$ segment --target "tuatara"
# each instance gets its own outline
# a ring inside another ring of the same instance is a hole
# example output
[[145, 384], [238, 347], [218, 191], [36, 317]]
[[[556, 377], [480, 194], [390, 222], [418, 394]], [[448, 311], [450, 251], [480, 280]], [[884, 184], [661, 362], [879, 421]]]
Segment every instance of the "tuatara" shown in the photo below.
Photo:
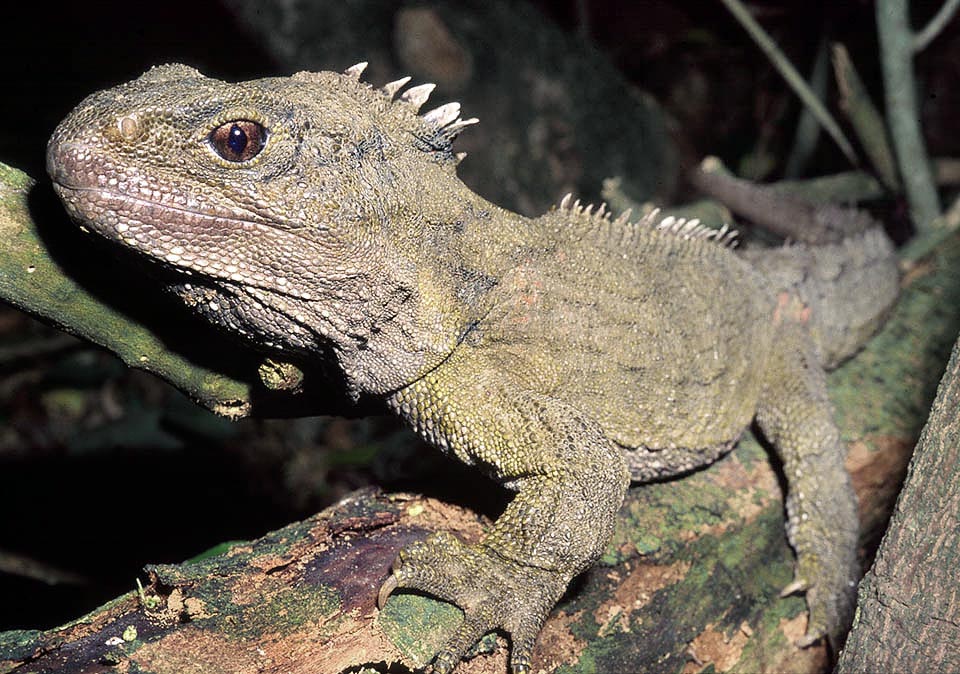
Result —
[[450, 534], [438, 533], [401, 551], [379, 594], [381, 602], [396, 588], [416, 588], [462, 607], [466, 619], [432, 662], [436, 672], [450, 672], [481, 635], [496, 628], [510, 634], [512, 671], [527, 672], [534, 643], [546, 616], [572, 579], [602, 554], [629, 483], [665, 478], [706, 466], [731, 449], [754, 419], [781, 459], [787, 484], [787, 533], [799, 559], [789, 591], [805, 591], [810, 617], [803, 644], [827, 635], [838, 641], [850, 621], [858, 570], [856, 504], [825, 386], [824, 370], [852, 354], [877, 326], [896, 298], [898, 282], [891, 244], [872, 227], [828, 246], [795, 245], [747, 257], [732, 251], [731, 233], [675, 218], [644, 217], [634, 222], [568, 199], [534, 220], [502, 209], [473, 193], [457, 177], [452, 140], [475, 119], [462, 119], [456, 102], [419, 114], [433, 85], [407, 86], [409, 77], [375, 88], [361, 81], [362, 63], [341, 73], [311, 72], [234, 84], [217, 81], [181, 64], [156, 67], [132, 82], [89, 96], [60, 124], [48, 144], [48, 169], [60, 198], [77, 223], [162, 265], [171, 288], [192, 310], [268, 352], [326, 361], [339, 368], [353, 397], [377, 397], [437, 448], [481, 469], [517, 494], [480, 543], [467, 546]]

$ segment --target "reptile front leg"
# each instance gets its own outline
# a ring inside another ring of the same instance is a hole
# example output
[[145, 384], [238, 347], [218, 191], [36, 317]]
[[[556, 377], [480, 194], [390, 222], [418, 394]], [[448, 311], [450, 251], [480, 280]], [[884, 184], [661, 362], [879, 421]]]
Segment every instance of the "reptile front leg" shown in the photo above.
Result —
[[597, 424], [558, 400], [525, 389], [502, 370], [479, 366], [470, 357], [452, 359], [422, 380], [396, 394], [391, 402], [427, 439], [466, 462], [479, 464], [517, 495], [482, 541], [469, 547], [448, 533], [438, 533], [401, 551], [380, 594], [381, 603], [396, 587], [417, 589], [458, 605], [464, 612], [464, 622], [434, 659], [434, 672], [451, 672], [466, 652], [484, 633], [499, 629], [511, 635], [511, 671], [528, 672], [533, 645], [545, 619], [572, 579], [599, 557], [609, 539], [629, 481], [620, 449], [604, 436]]

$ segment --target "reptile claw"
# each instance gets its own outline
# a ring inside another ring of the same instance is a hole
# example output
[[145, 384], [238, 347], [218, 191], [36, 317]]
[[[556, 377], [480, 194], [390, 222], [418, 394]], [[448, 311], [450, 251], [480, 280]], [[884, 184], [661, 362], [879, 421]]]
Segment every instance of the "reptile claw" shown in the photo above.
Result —
[[807, 583], [799, 579], [795, 579], [780, 591], [780, 597], [786, 597], [793, 594], [807, 590], [809, 586]]
[[802, 648], [806, 648], [812, 645], [821, 639], [825, 635], [819, 634], [805, 634], [804, 636], [799, 638], [794, 642], [796, 646]]
[[400, 586], [396, 577], [392, 573], [383, 584], [378, 592], [377, 601], [377, 608], [382, 611], [387, 600], [392, 592]]

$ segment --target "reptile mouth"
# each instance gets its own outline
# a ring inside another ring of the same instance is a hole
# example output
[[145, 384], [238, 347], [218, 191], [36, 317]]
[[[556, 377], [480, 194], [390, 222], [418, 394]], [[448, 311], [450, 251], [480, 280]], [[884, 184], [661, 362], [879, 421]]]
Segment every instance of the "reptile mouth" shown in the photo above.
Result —
[[317, 299], [292, 283], [279, 287], [275, 274], [245, 266], [225, 254], [228, 247], [221, 242], [228, 234], [255, 240], [263, 234], [297, 236], [292, 233], [264, 222], [242, 219], [233, 216], [199, 212], [132, 196], [98, 187], [74, 186], [54, 181], [54, 187], [69, 215], [85, 229], [146, 257], [163, 267], [188, 276], [195, 274], [227, 286], [243, 287], [302, 301]]
[[178, 223], [196, 222], [206, 227], [213, 226], [241, 228], [269, 226], [279, 229], [283, 228], [247, 210], [234, 206], [229, 208], [213, 203], [193, 204], [189, 189], [158, 189], [148, 177], [128, 168], [121, 169], [94, 147], [82, 142], [72, 141], [58, 141], [56, 132], [47, 149], [47, 169], [56, 190], [64, 203], [73, 203], [82, 222], [106, 236], [116, 238], [110, 227], [101, 226], [100, 220], [115, 220], [112, 226], [126, 229], [120, 224], [126, 216], [131, 222], [126, 224], [154, 225], [158, 229], [176, 231]]
[[[87, 186], [54, 181], [54, 189], [64, 203], [75, 207], [82, 222], [106, 236], [113, 238], [134, 228], [134, 223], [141, 226], [146, 225], [161, 231], [154, 223], [161, 222], [167, 225], [197, 221], [207, 228], [230, 226], [243, 229], [252, 229], [260, 227], [270, 227], [270, 222], [258, 219], [237, 217], [236, 213], [205, 212], [96, 186]], [[102, 221], [116, 221], [112, 228], [103, 226]]]
[[[310, 249], [312, 243], [303, 235], [301, 227], [265, 218], [233, 204], [223, 205], [204, 200], [201, 204], [188, 187], [157, 189], [150, 178], [128, 168], [122, 170], [102, 153], [84, 143], [57, 140], [56, 133], [47, 150], [48, 170], [56, 192], [71, 218], [84, 229], [149, 259], [158, 265], [176, 273], [206, 279], [216, 283], [304, 301], [318, 299], [305, 283], [295, 283], [284, 274], [278, 258]], [[263, 242], [266, 254], [254, 254], [254, 242]], [[347, 279], [347, 275], [340, 275], [338, 283]]]

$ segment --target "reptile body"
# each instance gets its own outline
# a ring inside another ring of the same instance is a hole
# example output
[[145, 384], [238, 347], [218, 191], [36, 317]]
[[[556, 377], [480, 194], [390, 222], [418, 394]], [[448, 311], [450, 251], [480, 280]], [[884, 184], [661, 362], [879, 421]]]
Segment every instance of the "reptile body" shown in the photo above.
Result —
[[181, 65], [159, 66], [130, 83], [90, 96], [56, 129], [48, 148], [48, 168], [68, 212], [83, 226], [179, 273], [171, 288], [196, 312], [266, 351], [331, 362], [342, 372], [352, 396], [377, 396], [432, 444], [487, 473], [517, 494], [481, 542], [470, 547], [449, 534], [436, 534], [402, 551], [380, 593], [381, 602], [397, 587], [419, 589], [462, 607], [466, 620], [433, 661], [434, 671], [449, 672], [483, 633], [498, 628], [511, 635], [511, 668], [526, 672], [541, 624], [572, 578], [596, 560], [607, 544], [628, 483], [675, 476], [711, 462], [730, 449], [754, 418], [782, 460], [789, 489], [787, 533], [799, 557], [792, 590], [805, 590], [811, 617], [803, 644], [826, 635], [837, 641], [850, 621], [858, 569], [856, 503], [825, 387], [824, 368], [848, 357], [877, 326], [897, 295], [897, 274], [889, 242], [872, 227], [829, 247], [791, 246], [764, 257], [733, 252], [729, 233], [670, 218], [616, 219], [567, 199], [541, 218], [525, 218], [487, 202], [458, 181], [452, 140], [467, 124], [455, 103], [418, 115], [432, 85], [405, 88], [406, 79], [376, 89], [360, 81], [361, 64], [342, 73], [307, 73], [228, 85]]

